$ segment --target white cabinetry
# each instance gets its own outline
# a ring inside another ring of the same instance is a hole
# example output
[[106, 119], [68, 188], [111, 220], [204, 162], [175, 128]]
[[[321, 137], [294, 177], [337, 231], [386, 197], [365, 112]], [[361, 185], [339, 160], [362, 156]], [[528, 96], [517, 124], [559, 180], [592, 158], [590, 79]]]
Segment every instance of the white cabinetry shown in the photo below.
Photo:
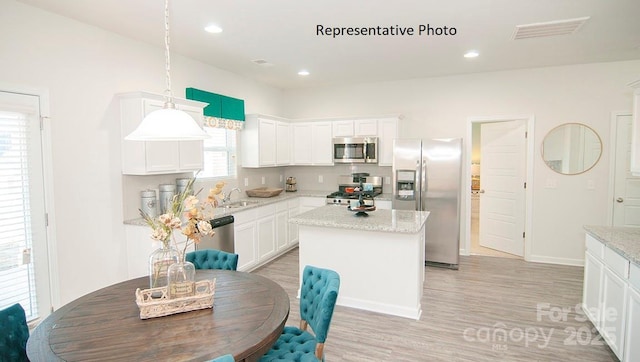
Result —
[[629, 275], [629, 261], [591, 236], [586, 234], [586, 245], [583, 294], [583, 308], [586, 315], [592, 322], [616, 356], [622, 360], [626, 360], [625, 353], [625, 343], [632, 343], [627, 334], [627, 321], [629, 316], [627, 312], [629, 285], [628, 281]]
[[256, 220], [256, 209], [235, 213], [234, 214], [234, 243], [235, 253], [238, 254], [238, 265], [237, 269], [241, 271], [246, 271], [251, 269], [256, 266], [258, 262], [257, 253], [257, 236], [255, 218]]
[[299, 213], [303, 213], [316, 208], [321, 207], [326, 205], [326, 198], [320, 197], [300, 197], [299, 200]]
[[[145, 116], [154, 111], [162, 108], [164, 104], [164, 96], [143, 92], [127, 93], [118, 95], [120, 106], [122, 161], [122, 173], [130, 175], [143, 175], [177, 173], [196, 171], [203, 168], [203, 141], [155, 141], [149, 142], [124, 140], [124, 138], [138, 126]], [[174, 98], [176, 108], [184, 111], [190, 115], [198, 124], [202, 124], [204, 103], [183, 99]]]
[[352, 137], [354, 134], [354, 122], [351, 120], [341, 120], [339, 121], [333, 121], [332, 127], [332, 131], [333, 137]]
[[378, 120], [378, 166], [392, 166], [393, 160], [393, 140], [398, 137], [398, 118], [386, 118]]
[[[292, 246], [298, 243], [298, 224], [289, 223], [287, 219], [288, 227], [288, 235], [287, 233], [288, 240], [287, 242], [288, 246]], [[288, 213], [288, 219], [294, 217], [299, 214], [299, 198], [295, 198], [287, 201]]]
[[375, 119], [358, 119], [354, 120], [343, 120], [333, 121], [332, 124], [333, 129], [332, 131], [333, 137], [347, 137], [376, 136], [378, 135], [378, 121]]
[[257, 115], [247, 115], [244, 129], [241, 133], [242, 167], [268, 167], [288, 165], [290, 160], [289, 157], [289, 125], [288, 121], [269, 116]]
[[640, 361], [640, 344], [633, 341], [640, 341], [640, 268], [636, 265], [631, 265], [629, 280], [629, 285], [627, 303], [627, 315], [626, 338], [627, 343], [625, 345], [624, 360], [629, 362], [636, 361]]
[[303, 122], [291, 124], [292, 130], [291, 135], [293, 142], [292, 157], [291, 164], [296, 165], [333, 165], [332, 148], [332, 123], [328, 121], [320, 122]]
[[276, 204], [275, 226], [276, 248], [278, 252], [283, 250], [287, 248], [288, 244], [288, 222], [289, 216], [288, 203], [287, 201], [283, 201]]
[[378, 136], [378, 121], [375, 119], [363, 119], [361, 120], [354, 120], [354, 136]]
[[258, 219], [256, 220], [258, 240], [258, 262], [266, 260], [274, 256], [276, 252], [276, 226], [275, 222], [276, 206], [272, 204], [258, 208], [257, 210], [258, 214]]

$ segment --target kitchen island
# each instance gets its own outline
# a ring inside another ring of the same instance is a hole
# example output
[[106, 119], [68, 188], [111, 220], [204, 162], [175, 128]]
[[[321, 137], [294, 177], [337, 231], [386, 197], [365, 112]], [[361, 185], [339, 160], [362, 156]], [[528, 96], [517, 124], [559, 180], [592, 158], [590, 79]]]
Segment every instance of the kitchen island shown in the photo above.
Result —
[[310, 265], [334, 270], [340, 274], [341, 282], [337, 303], [339, 305], [415, 319], [419, 319], [421, 314], [421, 299], [423, 294], [425, 243], [425, 225], [429, 212], [402, 210], [379, 210], [368, 212], [368, 216], [357, 216], [346, 208], [341, 206], [328, 205], [304, 213], [290, 219], [291, 223], [299, 224], [299, 259], [300, 277], [305, 266]]

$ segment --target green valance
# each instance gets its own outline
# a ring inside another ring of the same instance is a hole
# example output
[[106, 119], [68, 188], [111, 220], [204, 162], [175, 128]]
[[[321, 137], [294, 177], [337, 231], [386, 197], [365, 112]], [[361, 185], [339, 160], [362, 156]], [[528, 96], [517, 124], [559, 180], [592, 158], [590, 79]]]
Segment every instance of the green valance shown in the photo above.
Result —
[[242, 129], [245, 119], [244, 104], [244, 100], [226, 96], [193, 88], [186, 88], [186, 98], [192, 100], [204, 102], [209, 104], [204, 109], [205, 125], [212, 127], [219, 127], [231, 129]]

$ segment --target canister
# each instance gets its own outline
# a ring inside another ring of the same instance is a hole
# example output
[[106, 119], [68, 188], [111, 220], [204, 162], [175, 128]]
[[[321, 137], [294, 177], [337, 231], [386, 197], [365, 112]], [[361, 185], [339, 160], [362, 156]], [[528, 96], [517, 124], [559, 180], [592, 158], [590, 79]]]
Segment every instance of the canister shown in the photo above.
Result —
[[159, 184], [159, 200], [160, 208], [159, 213], [165, 213], [171, 210], [172, 206], [173, 199], [176, 193], [176, 184]]
[[[191, 179], [189, 178], [177, 178], [176, 180], [177, 194], [182, 194], [185, 190]], [[190, 193], [194, 192], [193, 191], [192, 189]]]
[[158, 215], [157, 211], [157, 207], [156, 190], [144, 190], [140, 192], [141, 202], [141, 210], [146, 214], [151, 217], [155, 217]]

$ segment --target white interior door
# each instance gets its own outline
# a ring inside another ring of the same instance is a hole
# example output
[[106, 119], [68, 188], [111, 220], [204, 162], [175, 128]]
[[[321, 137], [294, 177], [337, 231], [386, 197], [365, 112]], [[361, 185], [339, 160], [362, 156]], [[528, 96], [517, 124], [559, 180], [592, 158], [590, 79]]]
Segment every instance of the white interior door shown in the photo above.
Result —
[[631, 141], [631, 125], [632, 119], [630, 115], [621, 115], [616, 117], [616, 143], [615, 156], [614, 179], [613, 220], [613, 226], [621, 226], [640, 227], [640, 177], [631, 176], [630, 167]]
[[525, 206], [526, 154], [526, 120], [515, 120], [502, 122], [486, 123], [481, 124], [481, 177], [479, 229], [479, 245], [519, 256], [524, 255]]

